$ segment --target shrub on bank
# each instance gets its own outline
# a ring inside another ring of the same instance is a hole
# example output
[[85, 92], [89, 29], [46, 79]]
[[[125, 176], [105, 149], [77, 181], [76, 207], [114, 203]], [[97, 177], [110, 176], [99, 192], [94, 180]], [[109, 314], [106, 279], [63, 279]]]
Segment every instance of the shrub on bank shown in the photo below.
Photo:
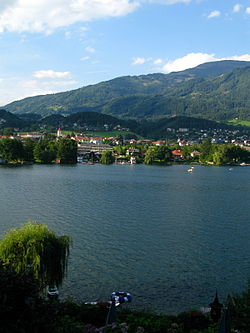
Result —
[[[148, 311], [143, 311], [124, 309], [117, 309], [117, 321], [115, 327], [110, 325], [105, 329], [105, 325], [108, 312], [108, 303], [102, 303], [97, 306], [81, 304], [71, 300], [47, 300], [39, 295], [40, 287], [32, 275], [27, 273], [19, 274], [13, 271], [7, 271], [0, 267], [0, 321], [1, 333], [18, 333], [22, 332], [29, 333], [92, 333], [96, 332], [111, 333], [211, 333], [218, 332], [218, 328], [219, 324], [214, 324], [211, 320], [209, 314], [204, 314], [197, 310], [191, 310], [175, 315], [169, 315], [153, 313]], [[230, 306], [232, 332], [237, 331], [241, 333], [249, 333], [250, 321], [250, 283], [248, 289], [240, 295], [233, 298], [233, 302]]]
[[[119, 313], [118, 322], [126, 322], [128, 328], [126, 332], [131, 333], [137, 332], [138, 328], [143, 329], [143, 332], [148, 333], [190, 333], [194, 331], [197, 332], [205, 332], [204, 330], [208, 329], [212, 323], [208, 315], [206, 315], [201, 312], [197, 310], [192, 310], [182, 313], [178, 315], [172, 315], [158, 314], [146, 311], [123, 310]], [[118, 329], [117, 332], [121, 332]]]

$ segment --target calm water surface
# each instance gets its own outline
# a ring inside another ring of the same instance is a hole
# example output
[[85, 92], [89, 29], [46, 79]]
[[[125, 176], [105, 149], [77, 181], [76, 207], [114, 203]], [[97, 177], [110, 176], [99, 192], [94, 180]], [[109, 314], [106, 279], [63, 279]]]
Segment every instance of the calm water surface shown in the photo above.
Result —
[[231, 170], [227, 167], [212, 167], [196, 166], [193, 173], [187, 173], [187, 166], [153, 167], [141, 165], [129, 166], [117, 165], [105, 166], [101, 165], [53, 166], [33, 166], [14, 168], [0, 167], [0, 205], [1, 213], [0, 238], [7, 229], [20, 226], [24, 221], [31, 220], [46, 224], [59, 234], [70, 234], [73, 239], [68, 275], [61, 291], [61, 295], [83, 301], [108, 300], [112, 291], [124, 290], [131, 293], [134, 297], [132, 307], [147, 308], [166, 313], [181, 311], [194, 307], [207, 306], [211, 301], [217, 288], [222, 301], [229, 292], [238, 292], [244, 289], [250, 276], [250, 223], [249, 218], [250, 196], [250, 167], [236, 167]]

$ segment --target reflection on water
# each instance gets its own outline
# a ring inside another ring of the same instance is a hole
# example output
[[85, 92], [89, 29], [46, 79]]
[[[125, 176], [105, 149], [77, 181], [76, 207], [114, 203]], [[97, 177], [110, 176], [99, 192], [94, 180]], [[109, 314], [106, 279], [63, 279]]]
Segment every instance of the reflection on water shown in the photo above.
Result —
[[123, 290], [133, 294], [133, 307], [148, 308], [163, 312], [172, 312], [181, 311], [191, 307], [207, 306], [212, 300], [216, 287], [223, 298], [229, 292], [240, 291], [245, 287], [250, 274], [249, 256], [250, 250], [250, 226], [248, 213], [250, 204], [250, 167], [235, 167], [232, 172], [226, 167], [207, 167], [197, 166], [191, 174], [187, 172], [187, 166], [151, 167], [142, 165], [128, 166], [115, 165], [109, 166], [96, 165], [58, 166], [41, 166], [37, 165], [19, 168], [0, 168], [0, 197], [1, 219], [0, 232], [2, 236], [8, 228], [21, 225], [24, 221], [31, 220], [47, 224], [59, 234], [65, 233], [71, 235], [73, 240], [68, 276], [61, 291], [62, 295], [76, 298], [83, 301], [107, 300], [112, 291]]

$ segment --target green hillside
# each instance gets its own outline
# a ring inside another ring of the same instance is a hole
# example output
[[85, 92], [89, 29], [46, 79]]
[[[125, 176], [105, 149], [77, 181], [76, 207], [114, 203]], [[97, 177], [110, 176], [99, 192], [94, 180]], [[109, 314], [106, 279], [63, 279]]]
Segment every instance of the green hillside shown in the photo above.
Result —
[[250, 62], [230, 61], [222, 61], [203, 64], [191, 69], [179, 72], [167, 74], [153, 74], [137, 76], [127, 76], [66, 92], [26, 98], [9, 104], [5, 106], [6, 110], [16, 114], [26, 114], [33, 113], [45, 116], [58, 114], [67, 115], [79, 112], [97, 112], [112, 115], [119, 118], [130, 118], [139, 119], [158, 118], [164, 116], [187, 116], [207, 118], [213, 120], [228, 120], [236, 118], [243, 120], [250, 120], [250, 97], [248, 93], [250, 85]]
[[66, 116], [57, 114], [48, 116], [40, 120], [35, 124], [40, 125], [45, 125], [55, 127], [59, 127], [71, 129], [82, 127], [92, 127], [102, 129], [104, 129], [104, 125], [107, 125], [110, 129], [118, 125], [122, 127], [129, 128], [132, 130], [138, 130], [139, 125], [136, 121], [130, 120], [124, 120], [108, 115], [95, 112], [79, 112]]
[[231, 71], [216, 77], [204, 78], [194, 78], [184, 82], [172, 88], [170, 92], [160, 95], [135, 95], [124, 98], [120, 98], [112, 100], [103, 107], [103, 111], [108, 114], [124, 117], [143, 118], [165, 116], [174, 116], [179, 115], [205, 118], [220, 121], [225, 121], [237, 118], [241, 120], [250, 121], [250, 97], [249, 93], [250, 85], [250, 67], [246, 67]]
[[21, 119], [17, 116], [3, 109], [0, 109], [0, 129], [7, 128], [21, 128], [27, 125], [27, 121]]
[[[179, 130], [179, 128], [186, 128], [199, 132], [200, 129], [207, 130], [213, 130], [217, 128], [224, 129], [230, 129], [234, 131], [236, 127], [245, 133], [248, 132], [246, 126], [240, 126], [207, 120], [203, 118], [198, 118], [181, 116], [156, 118], [154, 119], [129, 120], [117, 118], [112, 116], [95, 112], [80, 112], [65, 116], [58, 114], [48, 116], [41, 119], [27, 120], [23, 120], [16, 116], [4, 110], [0, 110], [0, 134], [5, 133], [7, 128], [9, 132], [13, 132], [15, 128], [25, 131], [54, 131], [59, 127], [68, 132], [94, 132], [95, 135], [108, 136], [114, 135], [115, 136], [122, 135], [128, 137], [162, 138], [171, 137], [173, 130]], [[37, 118], [32, 115], [32, 118]]]

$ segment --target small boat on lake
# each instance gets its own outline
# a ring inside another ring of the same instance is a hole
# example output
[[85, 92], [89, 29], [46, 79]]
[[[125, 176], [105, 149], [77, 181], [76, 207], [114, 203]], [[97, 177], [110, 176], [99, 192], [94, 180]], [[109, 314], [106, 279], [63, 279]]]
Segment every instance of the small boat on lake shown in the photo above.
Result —
[[194, 167], [192, 167], [187, 170], [189, 172], [193, 172], [194, 171]]

